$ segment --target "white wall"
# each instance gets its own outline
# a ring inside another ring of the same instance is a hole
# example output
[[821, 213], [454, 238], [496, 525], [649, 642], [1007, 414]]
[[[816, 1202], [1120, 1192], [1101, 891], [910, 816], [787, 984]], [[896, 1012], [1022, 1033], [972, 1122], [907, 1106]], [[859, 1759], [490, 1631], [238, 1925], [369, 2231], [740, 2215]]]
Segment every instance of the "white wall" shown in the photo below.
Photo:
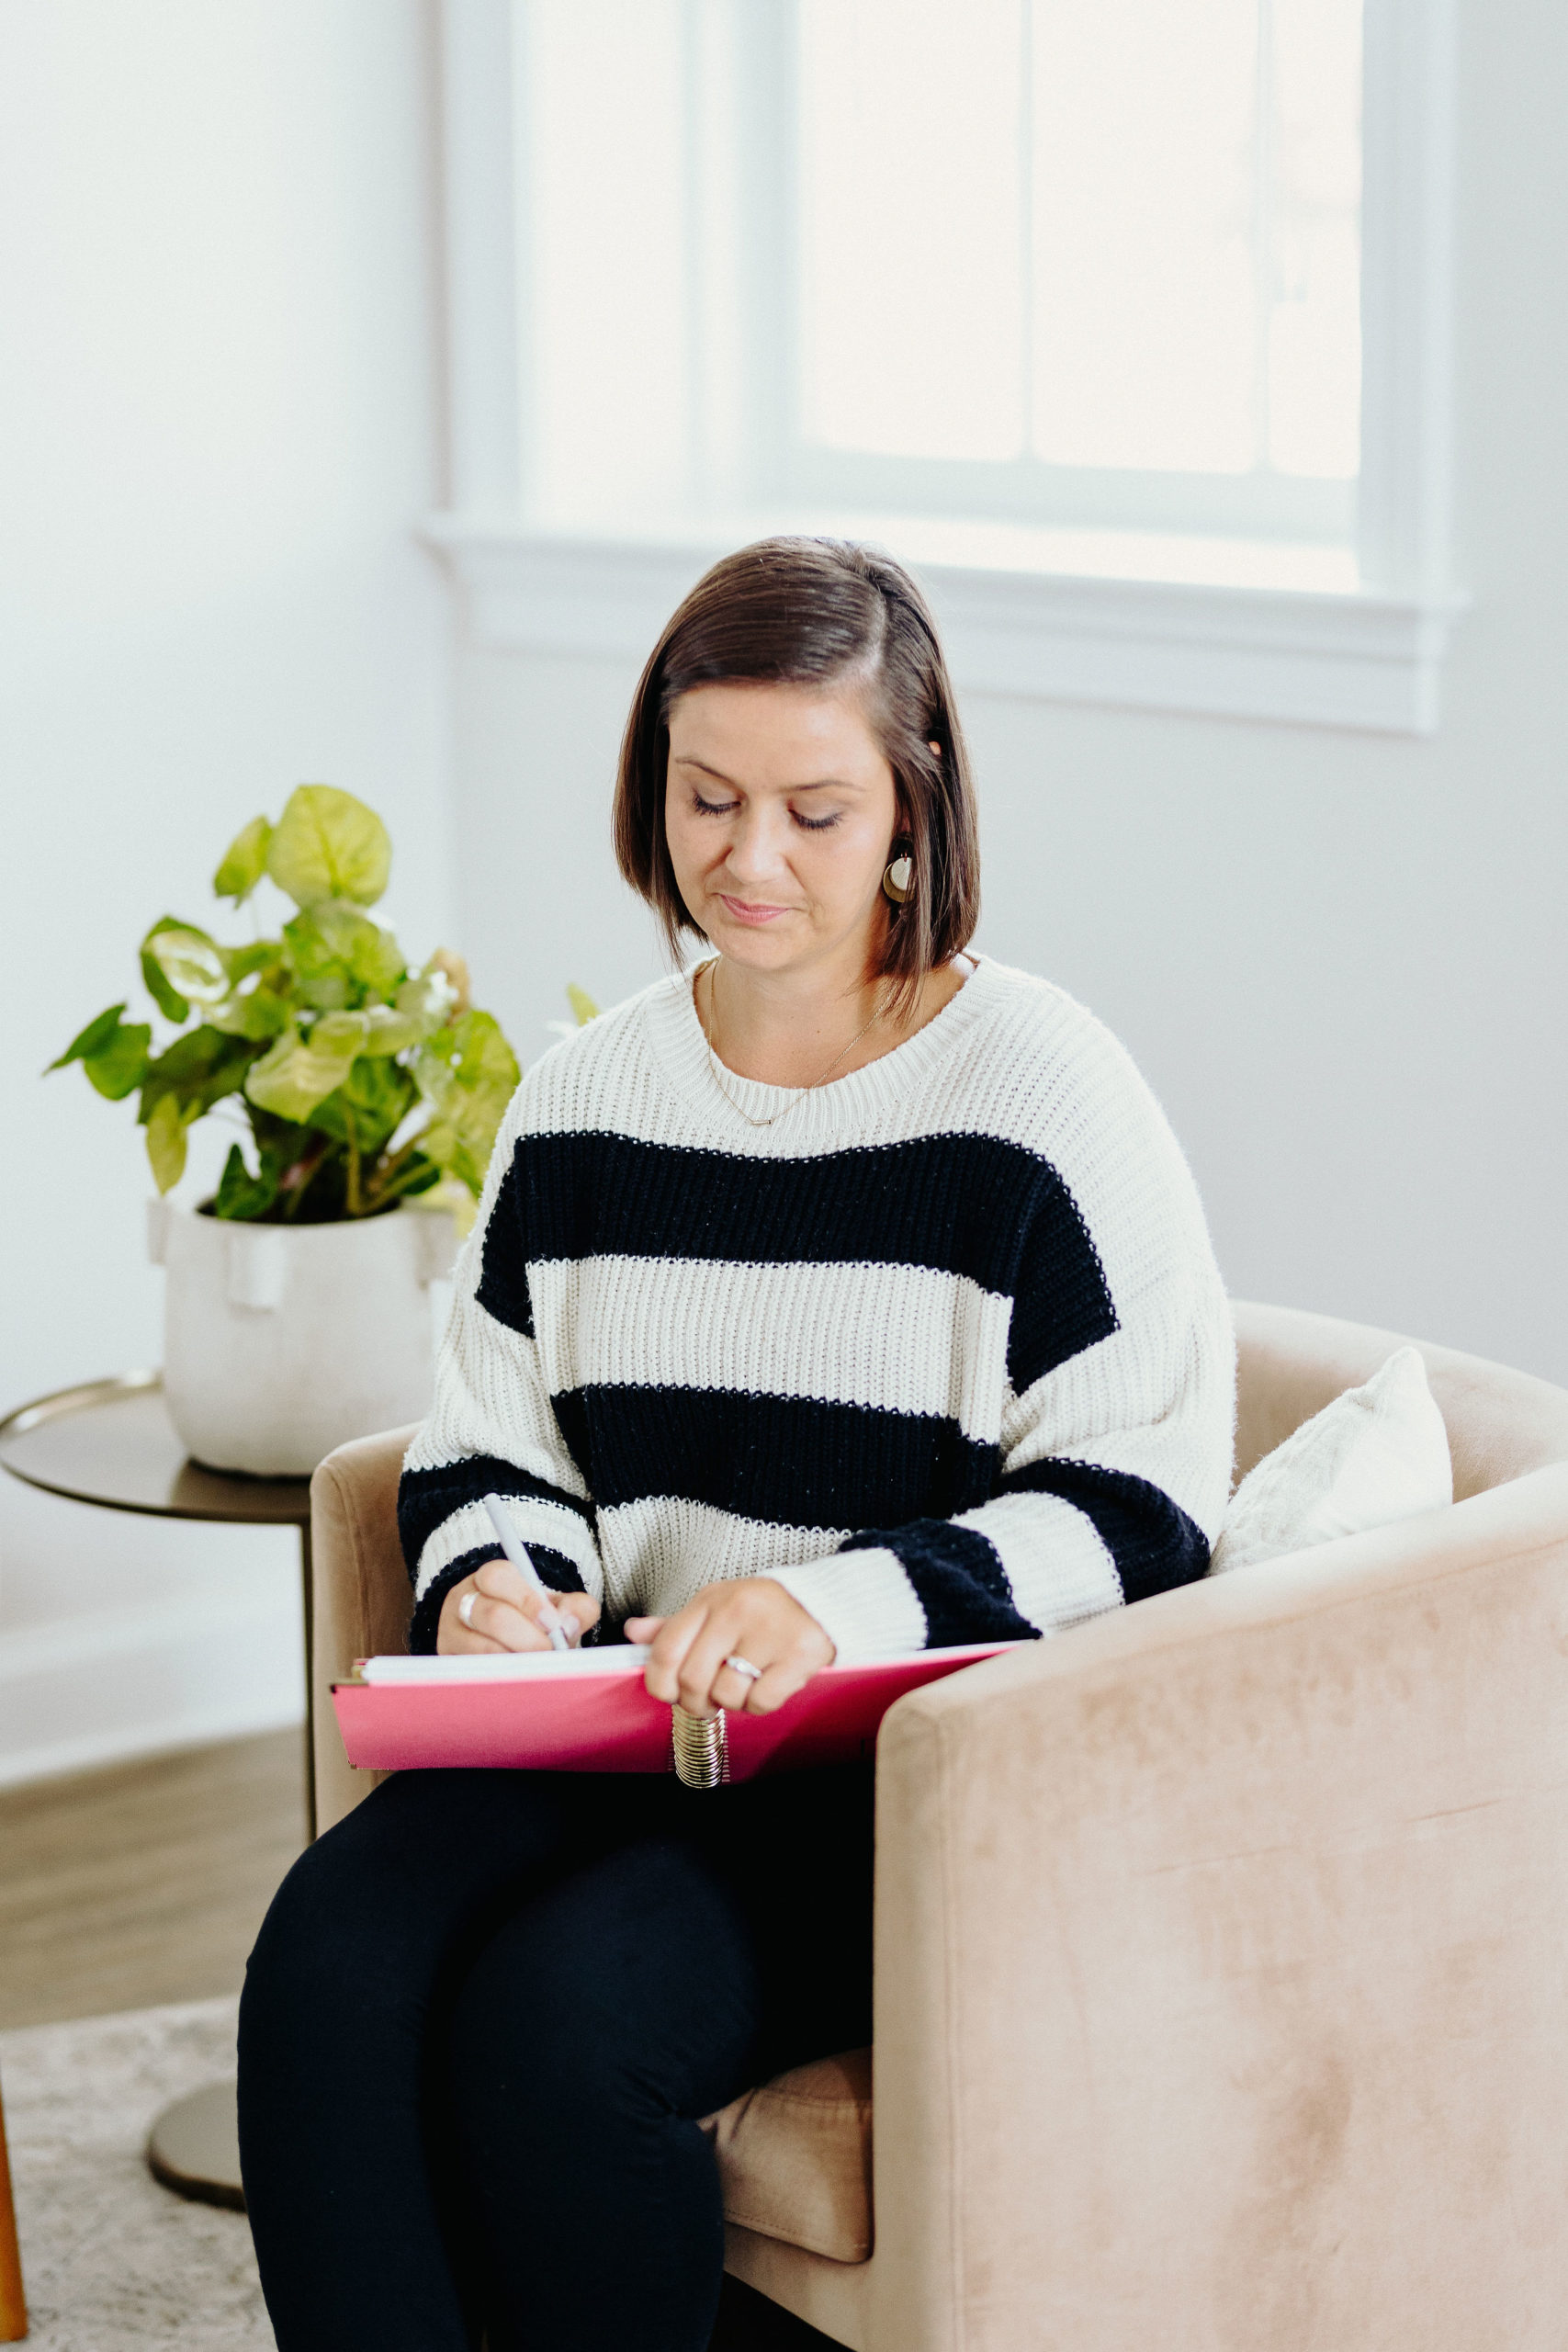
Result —
[[[1551, 0], [1497, 13], [1468, 0], [1461, 74], [1458, 578], [1476, 602], [1457, 633], [1440, 732], [1427, 741], [977, 698], [965, 706], [982, 783], [986, 859], [982, 947], [1057, 978], [1122, 1034], [1166, 1103], [1198, 1174], [1232, 1292], [1384, 1324], [1567, 1380], [1564, 1052], [1568, 935], [1561, 907], [1568, 866], [1568, 667], [1561, 645], [1568, 524], [1568, 320], [1555, 296], [1568, 200], [1568, 16]], [[615, 877], [605, 823], [615, 749], [636, 665], [469, 650], [458, 671], [462, 932], [486, 942], [497, 1008], [532, 1051], [570, 977], [610, 1001], [660, 968], [643, 918]]]
[[[450, 734], [447, 600], [410, 526], [437, 497], [429, 25], [416, 0], [13, 0], [0, 14], [0, 791], [4, 796], [0, 940], [3, 944], [0, 1396], [6, 1402], [158, 1357], [162, 1279], [144, 1265], [146, 1170], [131, 1103], [106, 1104], [74, 1069], [42, 1081], [38, 1073], [90, 1015], [136, 988], [134, 944], [165, 909], [219, 923], [209, 877], [231, 832], [307, 779], [357, 791], [387, 816], [397, 849], [388, 917], [420, 952], [451, 934], [446, 783]], [[295, 1717], [302, 1703], [294, 1538], [286, 1533], [171, 1526], [49, 1500], [0, 1478], [0, 1778]]]

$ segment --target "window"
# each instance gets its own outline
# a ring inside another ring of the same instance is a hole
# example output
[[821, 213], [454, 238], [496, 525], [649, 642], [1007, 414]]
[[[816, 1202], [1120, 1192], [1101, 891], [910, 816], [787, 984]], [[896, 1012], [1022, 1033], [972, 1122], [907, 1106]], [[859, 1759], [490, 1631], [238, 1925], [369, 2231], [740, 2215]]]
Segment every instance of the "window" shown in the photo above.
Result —
[[566, 517], [726, 502], [1350, 541], [1359, 435], [1360, 0], [523, 0], [517, 48], [524, 153], [519, 222], [532, 484], [538, 510]]
[[1359, 456], [1360, 0], [800, 0], [796, 80], [798, 408], [794, 477], [804, 493], [845, 499], [878, 479], [875, 503], [1057, 521], [1350, 539]]
[[[991, 634], [970, 671], [1008, 689], [1426, 727], [1451, 600], [1444, 575], [1446, 184], [1451, 0], [445, 0], [457, 518], [436, 528], [442, 545], [479, 545], [492, 585], [510, 538], [512, 630], [526, 605], [516, 548], [530, 539], [585, 584], [583, 547], [614, 538], [698, 569], [697, 553], [773, 526], [864, 530], [923, 565], [953, 625]], [[557, 576], [530, 609], [586, 610]], [[1265, 599], [1221, 611], [1221, 592]]]

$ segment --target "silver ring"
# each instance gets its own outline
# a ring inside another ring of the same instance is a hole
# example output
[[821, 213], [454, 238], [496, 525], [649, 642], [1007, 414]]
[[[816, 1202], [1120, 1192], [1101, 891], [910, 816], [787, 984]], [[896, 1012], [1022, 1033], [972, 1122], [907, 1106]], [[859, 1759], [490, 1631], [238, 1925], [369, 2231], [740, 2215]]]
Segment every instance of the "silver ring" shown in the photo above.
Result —
[[742, 1657], [731, 1654], [723, 1660], [724, 1667], [735, 1672], [750, 1683], [761, 1679], [762, 1670]]
[[459, 1601], [457, 1615], [464, 1626], [471, 1629], [472, 1613], [478, 1595], [476, 1591], [470, 1589]]

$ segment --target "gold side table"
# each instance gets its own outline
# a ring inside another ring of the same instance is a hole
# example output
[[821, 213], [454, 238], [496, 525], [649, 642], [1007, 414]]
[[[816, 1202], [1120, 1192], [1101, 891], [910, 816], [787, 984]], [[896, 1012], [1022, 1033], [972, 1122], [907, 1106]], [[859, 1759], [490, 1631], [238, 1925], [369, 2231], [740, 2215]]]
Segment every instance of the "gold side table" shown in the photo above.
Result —
[[[315, 1836], [311, 1659], [312, 1608], [310, 1489], [308, 1478], [266, 1478], [212, 1471], [191, 1461], [172, 1428], [158, 1372], [143, 1370], [79, 1385], [34, 1400], [0, 1419], [0, 1466], [32, 1487], [73, 1500], [144, 1515], [216, 1522], [295, 1526], [299, 1535], [306, 1681], [304, 1804], [307, 1840]], [[232, 2084], [212, 2084], [171, 2105], [153, 2122], [146, 2152], [153, 2175], [182, 2196], [243, 2210]]]

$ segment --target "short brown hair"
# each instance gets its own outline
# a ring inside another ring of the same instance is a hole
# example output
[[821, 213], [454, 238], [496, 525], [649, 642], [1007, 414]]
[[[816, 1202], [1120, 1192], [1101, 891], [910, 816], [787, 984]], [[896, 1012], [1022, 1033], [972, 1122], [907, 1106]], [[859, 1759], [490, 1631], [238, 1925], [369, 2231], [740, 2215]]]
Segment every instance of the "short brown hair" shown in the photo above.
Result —
[[622, 743], [614, 808], [614, 841], [622, 875], [658, 912], [676, 959], [683, 932], [705, 938], [679, 894], [663, 823], [671, 708], [680, 695], [706, 683], [777, 682], [826, 686], [864, 679], [869, 720], [893, 773], [912, 865], [909, 897], [891, 916], [877, 972], [898, 982], [895, 996], [908, 1002], [922, 976], [966, 946], [978, 922], [977, 823], [971, 770], [936, 625], [920, 590], [898, 564], [880, 550], [830, 538], [783, 537], [758, 541], [721, 560], [697, 582], [666, 625], [638, 682]]

